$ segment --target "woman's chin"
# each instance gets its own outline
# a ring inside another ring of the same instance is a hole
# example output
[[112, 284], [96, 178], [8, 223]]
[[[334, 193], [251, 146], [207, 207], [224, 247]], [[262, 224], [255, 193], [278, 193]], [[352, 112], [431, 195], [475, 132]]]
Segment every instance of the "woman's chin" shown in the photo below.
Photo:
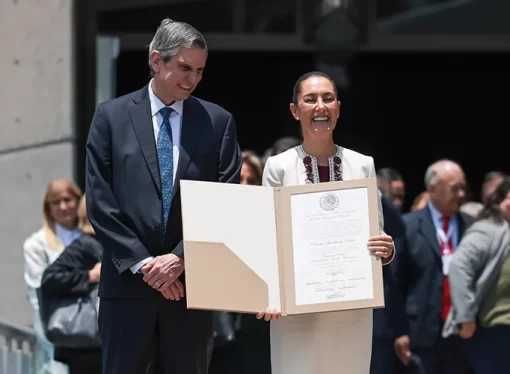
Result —
[[313, 123], [310, 125], [312, 132], [317, 133], [331, 133], [334, 127], [331, 123], [325, 122], [324, 123], [316, 122], [317, 123]]

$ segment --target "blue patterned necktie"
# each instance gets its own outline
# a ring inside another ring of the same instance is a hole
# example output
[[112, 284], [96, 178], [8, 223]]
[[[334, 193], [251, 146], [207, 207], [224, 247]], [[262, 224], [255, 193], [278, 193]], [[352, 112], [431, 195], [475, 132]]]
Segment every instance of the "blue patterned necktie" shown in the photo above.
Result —
[[170, 121], [169, 122], [170, 115], [173, 109], [168, 107], [164, 107], [160, 111], [163, 117], [163, 121], [159, 133], [157, 143], [157, 147], [162, 193], [163, 215], [163, 232], [166, 232], [168, 216], [169, 215], [170, 205], [172, 199], [173, 181], [173, 142]]

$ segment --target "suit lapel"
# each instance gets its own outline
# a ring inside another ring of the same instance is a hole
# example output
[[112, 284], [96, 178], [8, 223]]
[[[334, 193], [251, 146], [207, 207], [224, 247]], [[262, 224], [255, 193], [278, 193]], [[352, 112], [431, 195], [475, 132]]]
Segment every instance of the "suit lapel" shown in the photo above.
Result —
[[161, 194], [161, 186], [158, 160], [153, 128], [149, 94], [148, 93], [148, 86], [147, 86], [137, 93], [133, 99], [133, 103], [128, 110], [131, 121], [137, 138], [144, 158], [148, 168], [149, 169], [158, 193]]
[[434, 225], [430, 211], [428, 207], [422, 209], [422, 218], [421, 216], [422, 223], [420, 227], [421, 232], [424, 237], [429, 243], [430, 247], [437, 256], [441, 259], [441, 251], [438, 239], [437, 238], [437, 234], [436, 229]]
[[179, 188], [180, 181], [184, 176], [189, 166], [195, 150], [199, 142], [203, 128], [201, 125], [201, 121], [198, 108], [195, 108], [196, 102], [196, 98], [191, 97], [183, 102], [183, 113], [180, 148], [178, 165], [175, 178], [173, 196], [175, 196]]

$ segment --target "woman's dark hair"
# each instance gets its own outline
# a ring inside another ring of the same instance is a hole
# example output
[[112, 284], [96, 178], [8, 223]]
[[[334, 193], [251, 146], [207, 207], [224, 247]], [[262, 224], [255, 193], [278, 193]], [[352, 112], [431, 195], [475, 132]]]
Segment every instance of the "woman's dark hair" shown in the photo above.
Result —
[[382, 178], [390, 183], [394, 181], [402, 181], [404, 180], [402, 176], [396, 169], [392, 168], [382, 168], [377, 171], [377, 176]]
[[301, 87], [303, 82], [308, 79], [314, 77], [322, 77], [327, 79], [330, 81], [334, 88], [334, 92], [336, 97], [338, 97], [338, 92], [337, 87], [335, 82], [330, 76], [325, 73], [318, 71], [314, 71], [303, 74], [298, 80], [297, 80], [294, 86], [292, 101], [296, 106], [298, 102], [298, 98], [301, 92], [302, 87]]
[[255, 178], [254, 185], [262, 185], [263, 167], [263, 163], [260, 157], [254, 152], [249, 150], [242, 152], [242, 162], [249, 166], [255, 174]]
[[499, 206], [502, 201], [506, 199], [507, 196], [510, 191], [510, 177], [505, 177], [503, 181], [497, 188], [493, 194], [489, 197], [486, 203], [483, 208], [477, 216], [476, 221], [489, 218], [493, 218], [495, 220], [500, 223], [504, 222], [505, 218]]

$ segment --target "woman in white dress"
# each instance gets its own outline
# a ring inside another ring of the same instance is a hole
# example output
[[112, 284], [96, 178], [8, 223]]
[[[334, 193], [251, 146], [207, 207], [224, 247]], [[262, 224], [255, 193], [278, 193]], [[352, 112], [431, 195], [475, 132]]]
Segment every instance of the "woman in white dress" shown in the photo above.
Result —
[[[302, 144], [267, 160], [263, 176], [263, 185], [274, 187], [376, 177], [373, 158], [336, 145], [333, 140], [333, 134], [340, 111], [336, 86], [331, 78], [322, 72], [312, 72], [301, 76], [294, 87], [293, 102], [289, 105], [293, 117], [300, 122], [303, 140]], [[372, 322], [372, 310], [358, 310], [282, 317], [280, 311], [267, 309], [256, 316], [271, 322], [271, 357], [273, 374], [369, 374], [370, 365]], [[393, 259], [394, 247], [392, 238], [382, 232], [383, 223], [381, 206], [379, 205], [381, 235], [370, 238], [367, 245], [370, 252], [382, 258], [383, 264], [387, 264]], [[360, 357], [368, 357], [365, 362]]]
[[67, 366], [54, 360], [54, 347], [45, 337], [39, 313], [39, 306], [37, 291], [41, 284], [42, 276], [47, 267], [55, 261], [65, 248], [80, 236], [77, 213], [78, 203], [82, 195], [80, 188], [74, 183], [67, 179], [58, 179], [49, 183], [44, 197], [43, 208], [43, 227], [28, 237], [23, 244], [25, 264], [24, 278], [28, 288], [29, 300], [34, 310], [34, 329], [37, 337], [36, 364], [36, 374], [68, 374]]

